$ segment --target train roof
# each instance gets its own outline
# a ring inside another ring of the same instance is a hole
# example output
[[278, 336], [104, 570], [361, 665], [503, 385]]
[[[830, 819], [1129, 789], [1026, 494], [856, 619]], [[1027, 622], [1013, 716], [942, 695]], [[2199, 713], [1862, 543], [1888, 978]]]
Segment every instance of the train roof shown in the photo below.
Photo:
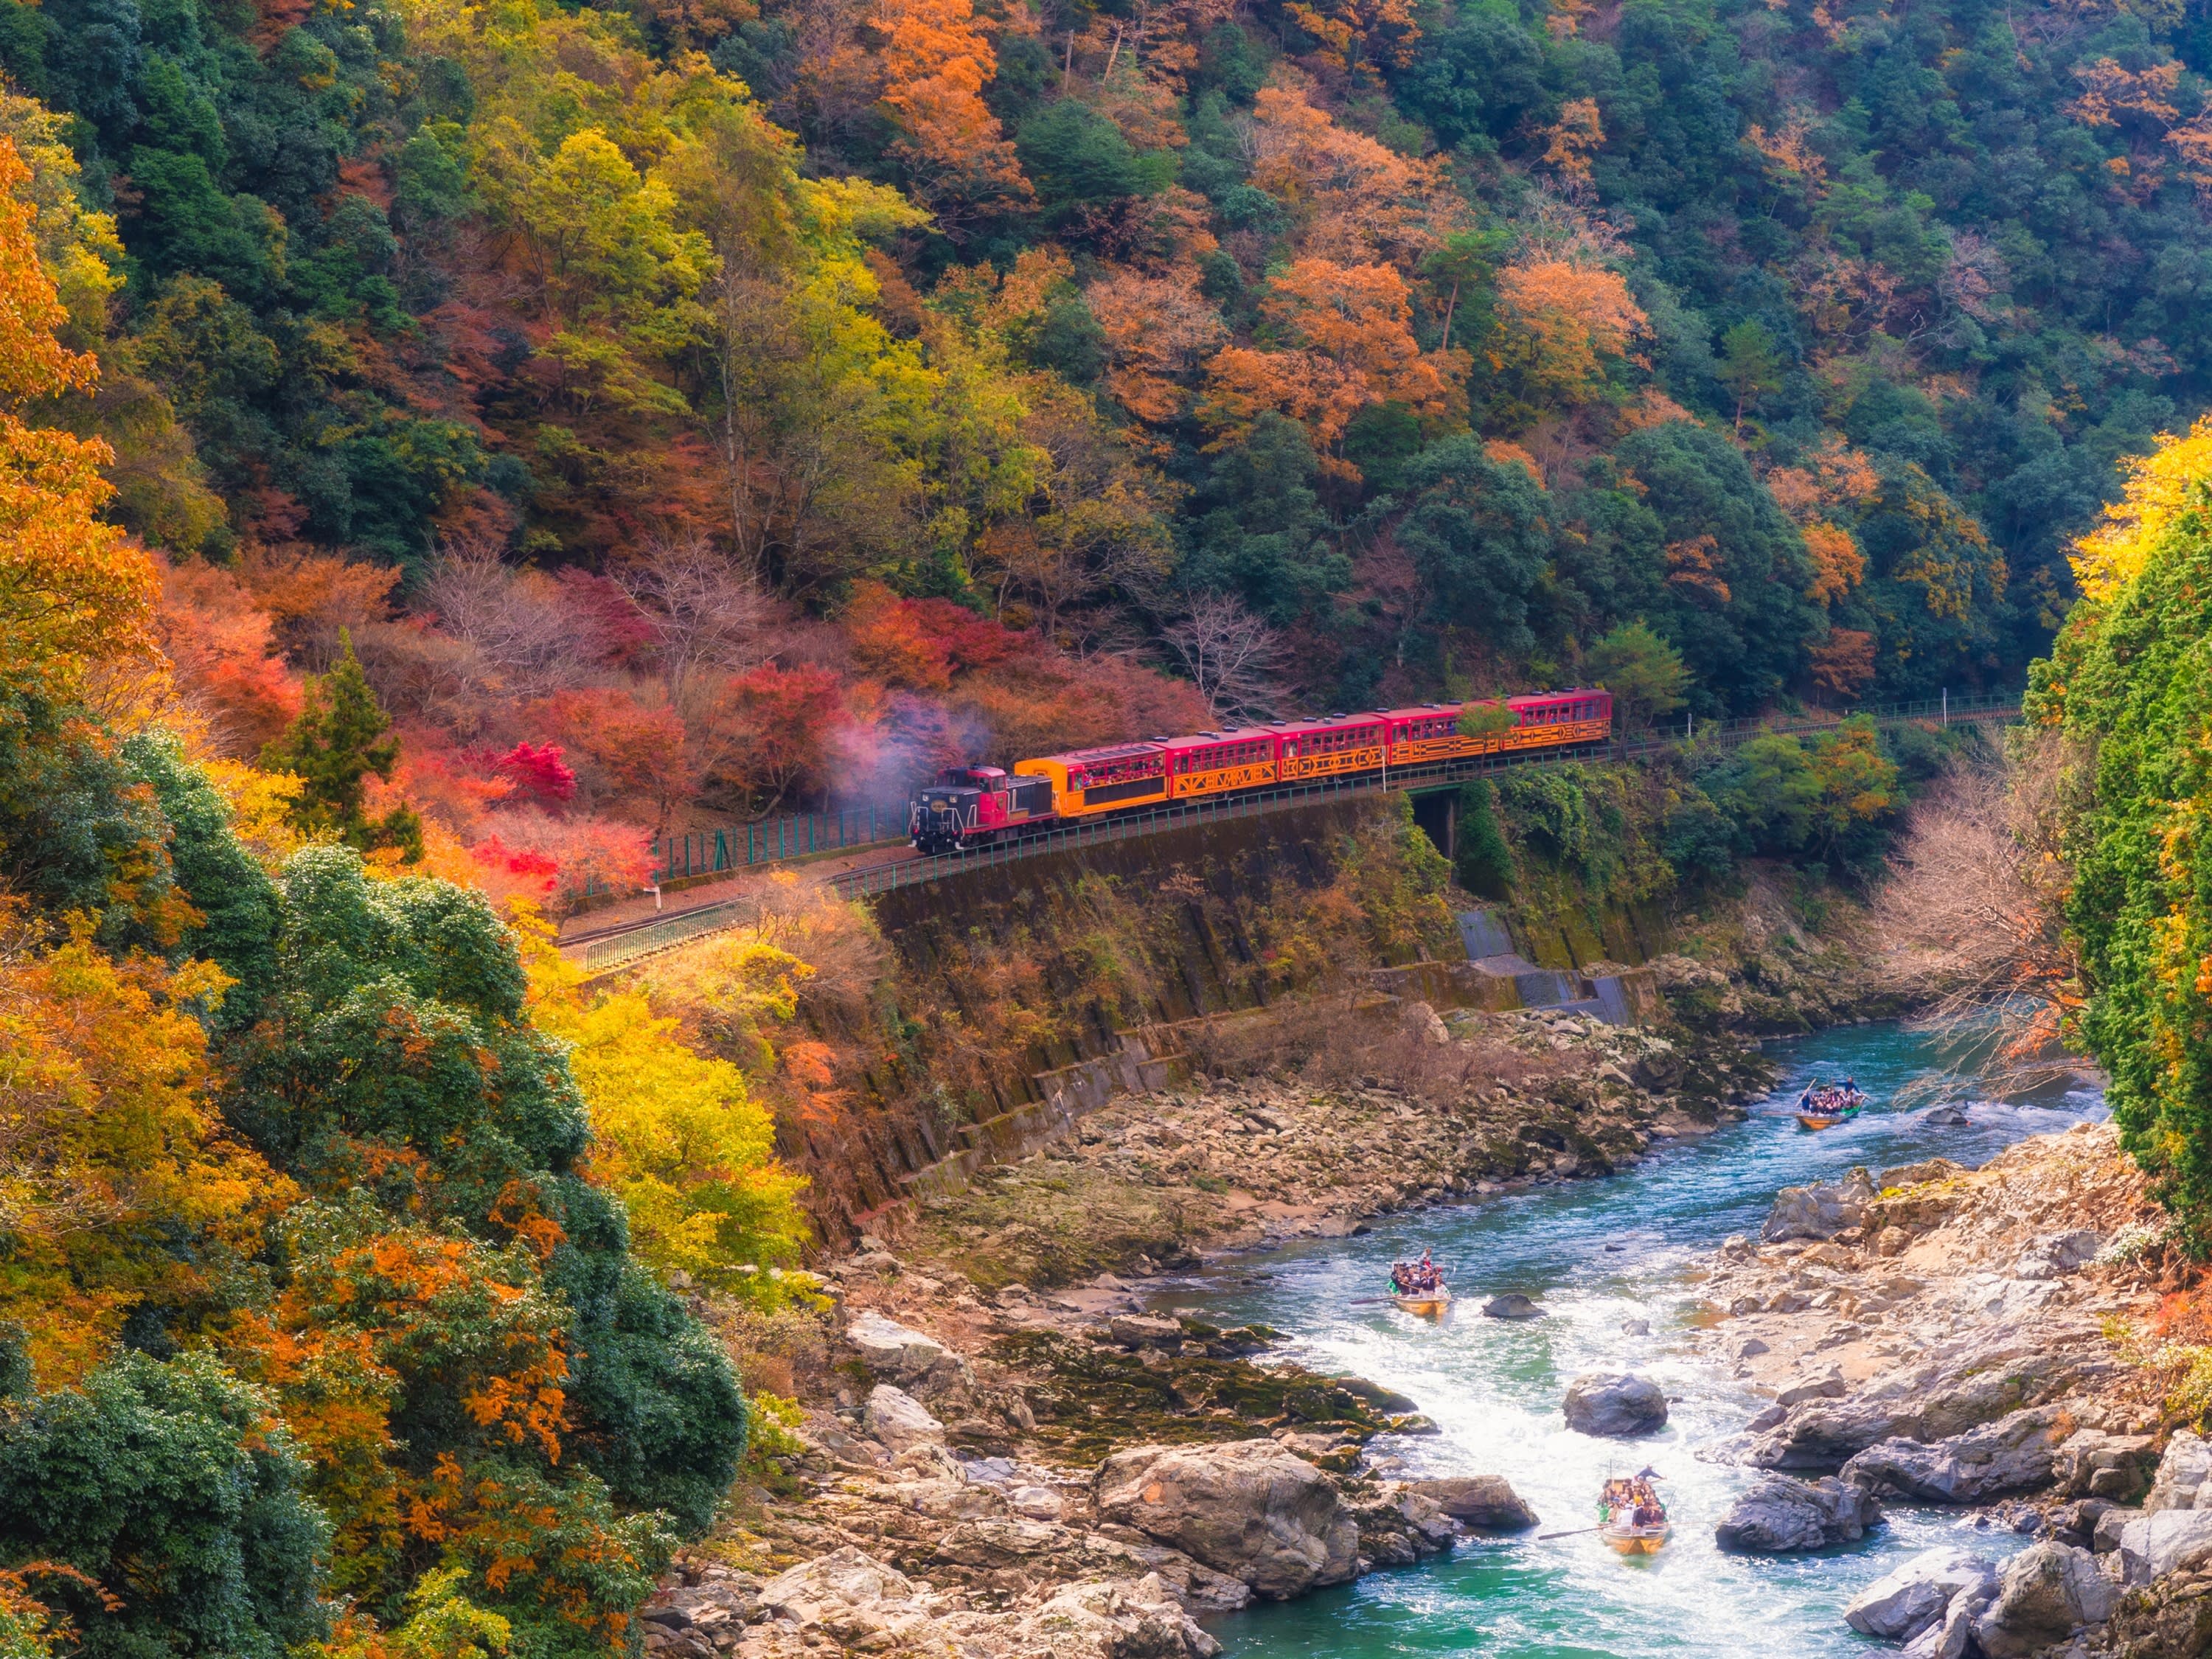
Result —
[[1224, 729], [1177, 737], [1164, 740], [1163, 746], [1168, 749], [1177, 750], [1233, 742], [1262, 740], [1272, 736], [1275, 728], [1266, 726]]
[[1068, 764], [1081, 764], [1162, 753], [1171, 739], [1155, 738], [1056, 753], [1034, 758], [1040, 761], [1051, 761]]

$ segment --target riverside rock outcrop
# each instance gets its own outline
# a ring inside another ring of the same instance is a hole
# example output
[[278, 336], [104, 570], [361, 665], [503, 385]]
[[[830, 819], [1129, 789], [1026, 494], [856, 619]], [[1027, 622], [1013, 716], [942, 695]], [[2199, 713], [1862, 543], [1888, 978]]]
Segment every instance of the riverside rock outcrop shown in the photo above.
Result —
[[2015, 1411], [1996, 1421], [1930, 1443], [1900, 1437], [1889, 1437], [1852, 1456], [1842, 1468], [1842, 1480], [1881, 1497], [1954, 1504], [1981, 1503], [1997, 1497], [2044, 1487], [2051, 1484], [2061, 1413], [2050, 1407]]
[[1996, 1595], [1998, 1580], [1996, 1566], [1985, 1558], [1959, 1547], [1946, 1547], [1927, 1550], [1869, 1584], [1849, 1602], [1843, 1617], [1849, 1626], [1863, 1634], [1911, 1644], [1932, 1629], [1940, 1629], [1952, 1621], [1954, 1607], [1968, 1621]]
[[[1777, 1401], [1722, 1453], [1759, 1468], [1802, 1474], [1837, 1473], [1879, 1496], [1971, 1504], [2021, 1492], [2127, 1498], [2141, 1487], [2157, 1408], [2148, 1378], [2113, 1349], [2106, 1322], [2145, 1312], [2155, 1298], [2124, 1264], [2101, 1265], [2086, 1243], [2154, 1216], [2140, 1176], [2102, 1125], [2018, 1144], [1976, 1172], [1941, 1158], [1838, 1182], [1844, 1199], [1778, 1202], [1769, 1230], [1796, 1234], [1772, 1243], [1733, 1239], [1717, 1254], [1706, 1286], [1707, 1304], [1721, 1317], [1706, 1339], [1745, 1380]], [[1817, 1206], [1828, 1222], [1855, 1208], [1856, 1221], [1817, 1240], [1802, 1233]]]
[[2088, 1553], [2069, 1545], [2047, 1540], [2034, 1544], [2004, 1564], [1995, 1598], [1973, 1622], [1974, 1640], [1984, 1659], [2025, 1659], [2085, 1626], [2101, 1624], [2110, 1616], [2118, 1594], [2118, 1587], [2103, 1575]]
[[1880, 1502], [1864, 1489], [1831, 1476], [1809, 1482], [1771, 1474], [1761, 1476], [1735, 1502], [1716, 1528], [1716, 1541], [1723, 1551], [1774, 1553], [1813, 1550], [1860, 1540], [1869, 1528], [1881, 1522], [1884, 1515]]
[[1142, 1447], [1117, 1454], [1101, 1465], [1093, 1488], [1101, 1518], [1128, 1525], [1248, 1585], [1260, 1596], [1280, 1600], [1352, 1578], [1358, 1568], [1359, 1528], [1334, 1487], [1320, 1471], [1271, 1441], [1244, 1441], [1214, 1446]]
[[1540, 1524], [1539, 1516], [1502, 1477], [1492, 1476], [1423, 1479], [1407, 1483], [1413, 1492], [1435, 1504], [1443, 1514], [1476, 1531], [1522, 1532]]

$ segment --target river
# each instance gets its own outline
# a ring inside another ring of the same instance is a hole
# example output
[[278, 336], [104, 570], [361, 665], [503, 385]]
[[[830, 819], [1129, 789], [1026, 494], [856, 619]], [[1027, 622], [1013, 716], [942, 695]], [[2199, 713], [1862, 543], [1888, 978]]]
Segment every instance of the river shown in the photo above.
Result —
[[[1176, 1288], [1168, 1300], [1230, 1322], [1257, 1320], [1298, 1334], [1287, 1352], [1307, 1364], [1366, 1376], [1412, 1395], [1444, 1432], [1392, 1445], [1410, 1475], [1503, 1474], [1552, 1529], [1588, 1525], [1601, 1480], [1652, 1463], [1666, 1479], [1677, 1531], [1660, 1557], [1624, 1561], [1592, 1538], [1471, 1540], [1448, 1555], [1286, 1604], [1263, 1606], [1211, 1625], [1233, 1659], [1383, 1659], [1386, 1655], [1482, 1655], [1504, 1659], [1639, 1659], [1652, 1654], [1804, 1659], [1870, 1651], [1839, 1616], [1855, 1591], [1911, 1553], [1960, 1534], [1956, 1515], [1901, 1507], [1862, 1545], [1814, 1557], [1743, 1558], [1720, 1553], [1712, 1530], [1750, 1472], [1695, 1459], [1698, 1446], [1736, 1431], [1765, 1403], [1692, 1352], [1686, 1337], [1698, 1292], [1688, 1277], [1693, 1259], [1734, 1233], [1754, 1233], [1778, 1188], [1942, 1155], [1976, 1165], [2014, 1140], [2103, 1114], [2094, 1090], [2056, 1088], [2013, 1102], [1972, 1104], [1971, 1128], [1936, 1128], [1878, 1104], [1939, 1059], [1925, 1040], [1894, 1025], [1842, 1029], [1775, 1046], [1784, 1084], [1743, 1122], [1651, 1157], [1632, 1173], [1388, 1220], [1367, 1236], [1248, 1257]], [[1593, 1440], [1565, 1429], [1558, 1403], [1571, 1376], [1592, 1370], [1632, 1370], [1656, 1379], [1674, 1401], [1668, 1429], [1635, 1443]], [[1390, 1260], [1430, 1247], [1467, 1303], [1439, 1328], [1383, 1308], [1347, 1304], [1382, 1287]], [[1854, 1123], [1818, 1134], [1801, 1131], [1787, 1109], [1806, 1076], [1854, 1074], [1876, 1106]], [[1538, 1297], [1548, 1316], [1523, 1324], [1485, 1319], [1474, 1311], [1486, 1296], [1510, 1290]], [[1636, 1318], [1650, 1322], [1649, 1337], [1623, 1331]]]

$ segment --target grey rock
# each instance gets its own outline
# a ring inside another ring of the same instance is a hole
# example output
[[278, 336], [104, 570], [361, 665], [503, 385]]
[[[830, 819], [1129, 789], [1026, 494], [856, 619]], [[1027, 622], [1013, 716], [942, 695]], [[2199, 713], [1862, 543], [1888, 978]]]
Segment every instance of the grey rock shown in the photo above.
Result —
[[1995, 1597], [1996, 1583], [1994, 1578], [1986, 1584], [1959, 1592], [1948, 1605], [1942, 1615], [1903, 1649], [1900, 1659], [1970, 1659], [1975, 1653], [1973, 1628], [1976, 1619]]
[[896, 1382], [908, 1382], [923, 1378], [948, 1358], [948, 1350], [934, 1339], [871, 1310], [856, 1314], [848, 1323], [844, 1336], [872, 1375]]
[[1870, 1493], [1831, 1476], [1810, 1483], [1777, 1474], [1761, 1475], [1735, 1502], [1716, 1529], [1716, 1540], [1722, 1549], [1746, 1553], [1780, 1553], [1815, 1549], [1858, 1540], [1883, 1517], [1881, 1504]]
[[879, 1384], [872, 1390], [865, 1407], [864, 1425], [869, 1434], [896, 1455], [919, 1445], [943, 1446], [945, 1434], [945, 1426], [910, 1395], [892, 1384]]
[[758, 1601], [769, 1613], [845, 1644], [885, 1648], [899, 1645], [929, 1624], [928, 1612], [918, 1601], [915, 1584], [898, 1571], [849, 1545], [780, 1574], [761, 1587]]
[[1536, 1514], [1502, 1477], [1493, 1475], [1423, 1480], [1408, 1482], [1409, 1489], [1434, 1501], [1443, 1513], [1477, 1530], [1522, 1531], [1539, 1523]]
[[1139, 1348], [1151, 1347], [1173, 1349], [1180, 1346], [1185, 1335], [1179, 1322], [1173, 1318], [1122, 1315], [1111, 1317], [1107, 1328], [1114, 1341], [1126, 1346]]
[[1209, 1567], [1243, 1581], [1261, 1595], [1278, 1600], [1352, 1578], [1357, 1571], [1358, 1528], [1330, 1481], [1320, 1471], [1270, 1441], [1206, 1446], [1137, 1448], [1109, 1456], [1094, 1479], [1099, 1514], [1178, 1548]]
[[1927, 1127], [1946, 1127], [1970, 1126], [1971, 1121], [1964, 1109], [1955, 1105], [1945, 1104], [1931, 1109], [1922, 1120]]
[[1640, 1337], [1650, 1335], [1651, 1328], [1648, 1321], [1638, 1318], [1632, 1318], [1623, 1322], [1620, 1329], [1624, 1334]]
[[1796, 1239], [1826, 1240], [1864, 1222], [1866, 1204], [1876, 1196], [1875, 1189], [1865, 1169], [1852, 1169], [1842, 1182], [1782, 1188], [1761, 1231], [1761, 1238], [1769, 1243]]
[[1972, 1354], [1951, 1374], [1921, 1372], [1896, 1378], [1874, 1395], [1806, 1402], [1790, 1409], [1787, 1419], [1749, 1446], [1741, 1460], [1757, 1468], [1833, 1471], [1857, 1453], [1892, 1437], [1938, 1441], [2058, 1396], [2080, 1376], [2082, 1363], [2078, 1355], [2036, 1352], [2016, 1352], [2007, 1347]]
[[2131, 1518], [2120, 1527], [2118, 1549], [2124, 1582], [2134, 1587], [2184, 1568], [2195, 1565], [2212, 1556], [2212, 1510], [2163, 1510]]
[[1855, 1455], [1842, 1467], [1843, 1479], [1878, 1495], [1946, 1504], [1978, 1503], [2004, 1494], [2033, 1489], [2051, 1483], [2057, 1433], [2053, 1410], [2039, 1407], [2014, 1413], [1997, 1421], [1932, 1443], [1892, 1437]]
[[2024, 1659], [2086, 1625], [2102, 1623], [2109, 1617], [2119, 1589], [2100, 1572], [2092, 1555], [2073, 1546], [2048, 1540], [2033, 1545], [2003, 1565], [1997, 1597], [1974, 1621], [1973, 1635], [1985, 1659]]
[[2092, 1231], [2075, 1230], [2046, 1236], [2035, 1241], [2014, 1266], [2015, 1277], [2033, 1279], [2053, 1279], [2070, 1274], [2092, 1261], [2103, 1243], [2103, 1235]]
[[1588, 1372], [1571, 1380], [1562, 1404], [1568, 1426], [1580, 1432], [1600, 1437], [1626, 1438], [1651, 1432], [1665, 1425], [1668, 1419], [1668, 1404], [1663, 1392], [1650, 1380], [1629, 1374]]
[[2054, 1481], [2069, 1495], [2125, 1503], [2142, 1496], [2151, 1481], [2157, 1453], [2157, 1441], [2151, 1436], [2115, 1435], [2094, 1429], [2083, 1429], [2072, 1435], [2055, 1449], [2052, 1469]]
[[1506, 1293], [1492, 1298], [1483, 1305], [1481, 1311], [1487, 1317], [1517, 1321], [1541, 1317], [1545, 1310], [1529, 1297], [1519, 1293]]
[[1845, 1623], [1863, 1634], [1906, 1643], [1942, 1621], [1954, 1598], [1965, 1592], [1994, 1593], [1997, 1580], [1996, 1567], [1988, 1560], [1960, 1548], [1946, 1547], [1926, 1550], [1873, 1583], [1854, 1597], [1844, 1611]]
[[2118, 1550], [2125, 1525], [2138, 1517], [2138, 1511], [2114, 1507], [2097, 1516], [2091, 1537], [2091, 1549], [2100, 1555]]
[[1158, 1574], [1139, 1579], [1076, 1583], [1060, 1589], [1034, 1613], [1025, 1615], [1005, 1638], [1009, 1644], [1000, 1652], [1055, 1655], [1060, 1659], [1215, 1659], [1222, 1646], [1190, 1618]]
[[2212, 1445], [2192, 1431], [2177, 1429], [2166, 1444], [2143, 1505], [2145, 1512], [2195, 1509], [2212, 1495], [2206, 1484], [2212, 1476]]
[[1839, 1370], [1832, 1369], [1824, 1374], [1802, 1378], [1779, 1390], [1776, 1396], [1776, 1404], [1787, 1408], [1811, 1400], [1842, 1398], [1848, 1390]]

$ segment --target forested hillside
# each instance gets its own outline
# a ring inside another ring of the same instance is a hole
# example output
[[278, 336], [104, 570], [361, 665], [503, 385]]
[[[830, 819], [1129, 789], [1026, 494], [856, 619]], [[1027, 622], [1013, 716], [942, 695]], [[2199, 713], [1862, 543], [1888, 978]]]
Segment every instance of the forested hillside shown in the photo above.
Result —
[[648, 832], [844, 799], [883, 800], [935, 764], [1273, 712], [1578, 681], [1679, 652], [1697, 713], [1906, 696], [2016, 678], [2074, 598], [2062, 548], [2093, 519], [2116, 462], [2204, 404], [2212, 324], [2212, 18], [2201, 3], [2007, 8], [1725, 0], [1039, 3], [1019, 0], [644, 0], [622, 7], [398, 0], [0, 0], [1, 123], [28, 167], [40, 248], [100, 381], [50, 401], [50, 418], [113, 447], [106, 517], [161, 555], [163, 644], [222, 752], [256, 759], [349, 651], [394, 727], [362, 809], [390, 841], [498, 884], [635, 877]]
[[[635, 998], [588, 997], [525, 921], [471, 890], [404, 869], [402, 846], [364, 857], [344, 840], [420, 835], [404, 806], [368, 825], [357, 797], [380, 738], [358, 672], [330, 676], [288, 739], [298, 771], [261, 772], [211, 754], [160, 652], [156, 556], [94, 515], [113, 498], [109, 445], [26, 418], [38, 399], [104, 397], [99, 362], [56, 337], [72, 320], [39, 260], [32, 214], [16, 137], [0, 137], [0, 1655], [328, 1656], [362, 1659], [605, 1654], [630, 1645], [633, 1614], [680, 1539], [708, 1528], [746, 1448], [749, 1407], [722, 1346], [673, 1290], [686, 1269], [772, 1303], [801, 1234], [794, 1181], [772, 1158], [769, 1121], [731, 1063], [694, 1052]], [[97, 270], [62, 255], [65, 281]]]

